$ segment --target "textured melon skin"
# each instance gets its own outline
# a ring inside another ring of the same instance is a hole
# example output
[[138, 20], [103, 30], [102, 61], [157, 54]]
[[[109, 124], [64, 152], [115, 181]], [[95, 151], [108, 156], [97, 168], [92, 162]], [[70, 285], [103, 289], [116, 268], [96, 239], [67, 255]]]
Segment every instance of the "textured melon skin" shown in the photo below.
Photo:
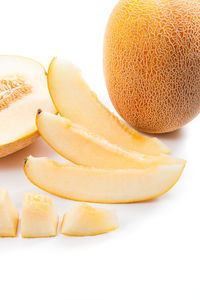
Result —
[[169, 132], [178, 129], [193, 119], [200, 111], [200, 1], [190, 0], [152, 1], [154, 0], [123, 0], [118, 3], [114, 9], [108, 22], [105, 34], [104, 45], [104, 73], [109, 94], [114, 106], [121, 116], [130, 124], [137, 129], [145, 132], [156, 133]]

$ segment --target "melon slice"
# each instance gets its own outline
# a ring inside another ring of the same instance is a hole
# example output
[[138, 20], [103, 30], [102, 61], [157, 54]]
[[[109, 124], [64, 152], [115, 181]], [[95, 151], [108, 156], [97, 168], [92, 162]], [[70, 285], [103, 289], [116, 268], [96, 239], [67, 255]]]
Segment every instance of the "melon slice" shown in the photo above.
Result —
[[0, 236], [3, 237], [15, 237], [17, 233], [17, 229], [18, 225], [19, 215], [18, 211], [13, 204], [10, 198], [7, 190], [1, 189], [0, 190]]
[[55, 112], [55, 108], [52, 102], [48, 91], [46, 75], [45, 71], [42, 65], [32, 59], [15, 56], [0, 56], [0, 158], [23, 148], [31, 143], [39, 136], [35, 122], [35, 116], [38, 108], [42, 108], [48, 111]]
[[168, 191], [178, 180], [184, 168], [185, 163], [170, 165], [160, 165], [142, 170], [138, 169], [111, 170], [107, 169], [99, 169], [58, 163], [47, 158], [37, 158], [29, 156], [25, 161], [24, 171], [29, 180], [34, 184], [42, 189], [58, 196], [70, 199], [89, 202], [110, 203], [122, 203], [146, 200], [160, 195]]
[[170, 164], [183, 163], [183, 160], [173, 158], [169, 156], [162, 154], [158, 156], [151, 156], [136, 152], [127, 152], [121, 149], [117, 146], [111, 144], [104, 139], [88, 132], [83, 128], [74, 124], [70, 120], [52, 114], [47, 112], [43, 112], [39, 110], [36, 119], [36, 123], [40, 134], [52, 148], [64, 157], [73, 162], [79, 164], [86, 166], [92, 166], [98, 168], [113, 168], [117, 169], [138, 168], [146, 168], [158, 164]]
[[56, 236], [57, 232], [58, 220], [58, 216], [56, 212], [51, 199], [42, 195], [31, 193], [25, 193], [23, 201], [22, 209], [21, 228], [21, 233], [22, 237], [26, 238], [30, 238], [49, 237]]
[[162, 153], [169, 153], [170, 149], [159, 140], [156, 138], [149, 138], [141, 134], [121, 121], [113, 114], [99, 101], [97, 97], [90, 89], [81, 76], [80, 70], [70, 63], [62, 59], [54, 58], [50, 65], [48, 72], [48, 86], [53, 101], [57, 109], [61, 115], [69, 119], [73, 122], [100, 136], [101, 136], [113, 144], [115, 144], [127, 151], [135, 151], [147, 154], [156, 155]]
[[61, 233], [65, 235], [76, 236], [89, 236], [101, 234], [117, 229], [119, 226], [117, 217], [114, 211], [100, 208], [95, 208], [85, 204], [81, 204], [73, 208], [64, 215], [61, 227]]

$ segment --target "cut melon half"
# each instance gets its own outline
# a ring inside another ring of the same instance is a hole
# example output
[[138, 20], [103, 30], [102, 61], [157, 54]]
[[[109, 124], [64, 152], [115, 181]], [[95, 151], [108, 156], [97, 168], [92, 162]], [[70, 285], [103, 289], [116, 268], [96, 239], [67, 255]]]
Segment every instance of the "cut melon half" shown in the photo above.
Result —
[[54, 112], [56, 111], [49, 94], [47, 86], [46, 72], [42, 65], [31, 59], [23, 57], [13, 56], [0, 56], [0, 157], [2, 157], [17, 151], [32, 143], [39, 135], [36, 128], [35, 119], [36, 113], [38, 108], [42, 108], [47, 111]]
[[90, 133], [83, 128], [74, 124], [68, 119], [39, 110], [36, 119], [36, 123], [40, 134], [54, 150], [69, 160], [77, 164], [99, 168], [108, 168], [119, 169], [138, 168], [140, 169], [159, 164], [174, 164], [183, 163], [183, 160], [174, 158], [164, 154], [160, 154], [159, 156], [152, 156], [136, 152], [127, 152], [115, 145], [111, 144], [104, 139], [94, 134]]
[[8, 191], [3, 189], [0, 189], [0, 237], [15, 237], [17, 233], [18, 222], [19, 218], [19, 213], [17, 209], [15, 207], [9, 196]]
[[160, 165], [142, 170], [136, 169], [113, 170], [105, 169], [99, 169], [58, 163], [43, 157], [41, 158], [37, 158], [29, 156], [25, 161], [24, 171], [29, 180], [34, 184], [44, 190], [58, 196], [70, 199], [88, 202], [111, 203], [123, 203], [146, 200], [160, 195], [168, 191], [178, 180], [184, 168], [185, 163], [170, 165]]
[[127, 125], [110, 112], [98, 99], [96, 95], [92, 92], [82, 77], [80, 70], [70, 63], [62, 59], [54, 58], [50, 64], [47, 77], [49, 90], [53, 101], [57, 109], [61, 115], [71, 120], [71, 121], [104, 138], [111, 143], [116, 145], [127, 151], [135, 151], [152, 155], [157, 155], [161, 153], [169, 153], [170, 149], [159, 140], [156, 138], [151, 138], [143, 135]]
[[118, 219], [114, 211], [100, 208], [95, 208], [85, 204], [82, 204], [75, 207], [70, 210], [64, 215], [61, 227], [61, 233], [65, 235], [76, 236], [89, 236], [101, 234], [117, 229], [119, 227], [118, 223]]
[[51, 237], [56, 236], [57, 232], [58, 220], [58, 216], [56, 212], [51, 199], [45, 196], [32, 193], [25, 193], [23, 201], [22, 209], [21, 228], [21, 233], [22, 237], [27, 238]]

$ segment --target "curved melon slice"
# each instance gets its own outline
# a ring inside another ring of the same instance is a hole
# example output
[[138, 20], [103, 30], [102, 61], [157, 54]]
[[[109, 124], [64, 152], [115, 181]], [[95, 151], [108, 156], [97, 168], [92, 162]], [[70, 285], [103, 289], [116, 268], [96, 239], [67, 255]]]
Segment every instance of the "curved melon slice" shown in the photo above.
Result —
[[21, 231], [22, 237], [26, 238], [30, 238], [49, 237], [56, 236], [57, 232], [58, 220], [59, 218], [56, 212], [51, 199], [45, 196], [32, 193], [25, 193], [23, 201], [22, 210], [21, 227]]
[[70, 210], [64, 215], [61, 227], [61, 233], [65, 235], [76, 236], [89, 236], [101, 234], [117, 229], [119, 226], [117, 217], [114, 211], [100, 208], [95, 208], [85, 204], [82, 204], [75, 207]]
[[89, 202], [110, 203], [123, 203], [146, 200], [160, 195], [168, 191], [178, 180], [184, 168], [185, 163], [181, 164], [167, 165], [160, 165], [142, 170], [136, 169], [118, 170], [100, 169], [84, 167], [58, 163], [48, 159], [49, 158], [36, 158], [29, 156], [25, 161], [24, 171], [29, 180], [34, 184], [44, 190], [58, 196], [70, 199]]
[[124, 123], [113, 114], [100, 102], [95, 94], [91, 91], [86, 83], [81, 76], [80, 70], [70, 63], [64, 60], [54, 58], [50, 64], [47, 77], [49, 90], [53, 101], [57, 109], [61, 115], [71, 120], [71, 121], [108, 140], [110, 143], [115, 144], [127, 151], [135, 151], [153, 155], [157, 155], [161, 153], [169, 153], [170, 149], [159, 140], [156, 138], [152, 138], [146, 137]]
[[86, 166], [92, 166], [98, 168], [112, 168], [117, 169], [138, 168], [140, 169], [159, 164], [172, 164], [183, 163], [183, 160], [173, 158], [169, 156], [162, 154], [158, 156], [151, 156], [136, 152], [127, 152], [121, 149], [117, 146], [111, 144], [104, 139], [88, 132], [83, 128], [74, 124], [70, 120], [39, 110], [36, 119], [36, 123], [40, 134], [54, 150], [72, 162]]
[[17, 233], [18, 223], [19, 217], [19, 213], [17, 209], [15, 207], [9, 196], [8, 191], [3, 189], [0, 189], [0, 237], [15, 237]]
[[51, 112], [55, 112], [55, 108], [51, 100], [48, 90], [45, 70], [42, 65], [32, 59], [15, 56], [0, 56], [0, 158], [21, 149], [33, 142], [39, 135], [35, 123], [35, 116], [38, 108], [42, 108]]

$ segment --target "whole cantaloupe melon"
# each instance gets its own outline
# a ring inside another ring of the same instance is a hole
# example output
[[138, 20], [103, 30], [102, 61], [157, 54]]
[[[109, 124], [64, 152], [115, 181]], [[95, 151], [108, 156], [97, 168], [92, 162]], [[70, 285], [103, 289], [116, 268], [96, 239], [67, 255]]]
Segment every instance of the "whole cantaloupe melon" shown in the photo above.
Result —
[[104, 47], [104, 72], [107, 86], [110, 97], [116, 109], [125, 120], [134, 127], [145, 132], [156, 133], [169, 132], [177, 129], [189, 122], [200, 112], [200, 0], [122, 0], [117, 4], [112, 13], [108, 22], [105, 34]]

